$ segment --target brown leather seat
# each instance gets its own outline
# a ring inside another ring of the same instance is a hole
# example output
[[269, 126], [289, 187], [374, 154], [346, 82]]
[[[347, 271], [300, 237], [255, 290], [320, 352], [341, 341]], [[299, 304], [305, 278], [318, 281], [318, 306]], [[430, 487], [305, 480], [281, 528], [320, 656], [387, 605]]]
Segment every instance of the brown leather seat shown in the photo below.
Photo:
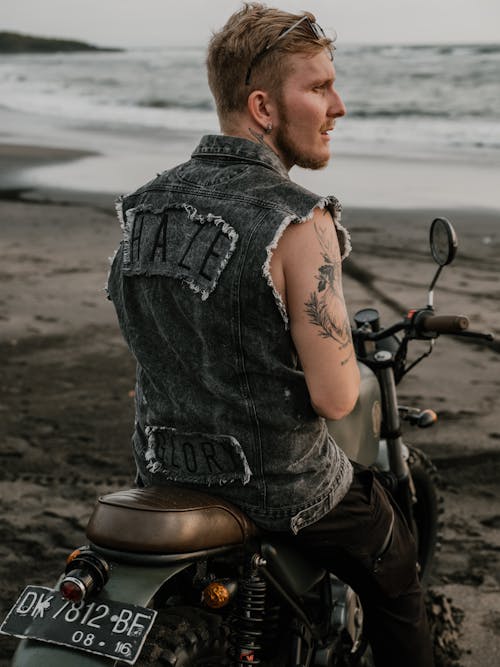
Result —
[[209, 494], [175, 486], [161, 486], [142, 489], [131, 489], [105, 495], [99, 498], [87, 528], [87, 538], [97, 546], [130, 552], [157, 554], [176, 554], [193, 552], [228, 545], [242, 544], [251, 536], [257, 533], [257, 528], [243, 512], [230, 503]]

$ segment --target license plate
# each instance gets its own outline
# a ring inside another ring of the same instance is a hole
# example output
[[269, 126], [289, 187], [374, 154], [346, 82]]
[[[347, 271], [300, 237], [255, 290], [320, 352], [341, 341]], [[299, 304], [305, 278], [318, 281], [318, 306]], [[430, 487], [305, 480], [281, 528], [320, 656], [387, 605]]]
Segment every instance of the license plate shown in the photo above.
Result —
[[153, 625], [157, 612], [151, 609], [115, 601], [96, 598], [86, 603], [72, 603], [62, 598], [59, 592], [46, 587], [28, 586], [23, 592], [0, 627], [1, 633], [23, 638], [28, 638], [66, 646], [120, 660], [133, 665], [139, 655], [147, 635]]

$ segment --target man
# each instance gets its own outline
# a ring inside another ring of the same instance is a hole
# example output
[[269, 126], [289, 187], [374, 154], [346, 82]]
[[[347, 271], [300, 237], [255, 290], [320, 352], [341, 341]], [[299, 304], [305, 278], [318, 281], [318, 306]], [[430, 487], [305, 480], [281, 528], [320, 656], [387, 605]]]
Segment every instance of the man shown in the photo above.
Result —
[[324, 417], [340, 419], [351, 411], [358, 397], [359, 377], [341, 285], [341, 260], [350, 250], [349, 238], [339, 223], [340, 206], [334, 197], [321, 198], [291, 182], [287, 173], [294, 164], [317, 170], [327, 164], [330, 156], [329, 142], [336, 120], [347, 112], [334, 85], [333, 45], [309, 13], [295, 15], [253, 3], [234, 14], [210, 42], [207, 62], [209, 83], [216, 102], [222, 135], [203, 137], [189, 161], [164, 173], [118, 203], [124, 239], [112, 265], [109, 288], [125, 338], [137, 361], [136, 420], [133, 442], [139, 485], [175, 483], [203, 488], [238, 504], [262, 528], [287, 532], [352, 585], [363, 599], [371, 643], [378, 665], [431, 666], [432, 661], [421, 594], [417, 581], [415, 548], [407, 528], [370, 471], [352, 465], [328, 435]]

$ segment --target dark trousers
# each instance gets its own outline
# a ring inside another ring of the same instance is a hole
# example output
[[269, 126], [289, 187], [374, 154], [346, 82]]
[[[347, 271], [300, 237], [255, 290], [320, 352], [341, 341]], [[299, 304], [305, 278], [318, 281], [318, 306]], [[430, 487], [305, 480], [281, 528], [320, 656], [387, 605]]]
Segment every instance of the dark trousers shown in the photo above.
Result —
[[432, 667], [434, 663], [423, 598], [417, 575], [417, 559], [415, 542], [400, 511], [370, 470], [355, 464], [354, 479], [350, 490], [338, 506], [318, 522], [300, 531], [296, 538], [307, 555], [335, 574], [354, 589], [362, 601], [365, 627], [377, 667]]

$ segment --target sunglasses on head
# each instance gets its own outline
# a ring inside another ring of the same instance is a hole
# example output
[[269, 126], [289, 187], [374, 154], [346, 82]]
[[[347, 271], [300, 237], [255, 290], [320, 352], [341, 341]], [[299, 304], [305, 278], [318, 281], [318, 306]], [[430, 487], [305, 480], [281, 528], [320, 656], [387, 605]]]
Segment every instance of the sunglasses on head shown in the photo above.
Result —
[[[296, 28], [303, 23], [305, 23], [311, 32], [312, 36], [317, 40], [326, 39], [325, 33], [320, 25], [310, 20], [308, 16], [304, 16], [288, 28], [283, 30], [278, 36], [278, 37], [268, 44], [264, 49], [257, 53], [252, 60], [248, 68], [245, 80], [245, 85], [249, 85], [251, 72], [257, 61], [260, 59], [282, 39], [285, 37]], [[331, 57], [333, 61], [333, 51], [330, 51]]]

